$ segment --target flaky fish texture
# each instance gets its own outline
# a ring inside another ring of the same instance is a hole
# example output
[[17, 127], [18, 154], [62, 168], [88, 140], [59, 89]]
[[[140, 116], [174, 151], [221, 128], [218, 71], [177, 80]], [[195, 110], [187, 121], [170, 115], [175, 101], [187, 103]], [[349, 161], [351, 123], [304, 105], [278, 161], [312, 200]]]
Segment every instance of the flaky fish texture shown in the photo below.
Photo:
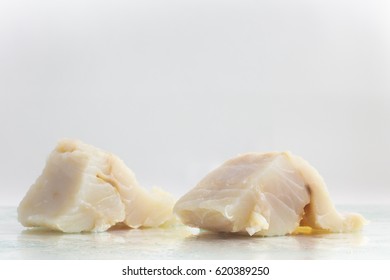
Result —
[[170, 194], [156, 188], [150, 192], [138, 185], [134, 173], [117, 156], [94, 147], [77, 140], [64, 139], [59, 142], [57, 146], [48, 157], [45, 168], [40, 176], [31, 187], [18, 207], [18, 219], [25, 227], [45, 227], [55, 230], [66, 232], [104, 231], [118, 223], [124, 223], [132, 228], [145, 227], [158, 227], [173, 218], [172, 211], [174, 200]]
[[253, 153], [245, 154], [229, 160], [210, 173], [193, 189], [177, 201], [174, 211], [184, 224], [218, 232], [230, 232], [245, 233], [251, 235], [272, 236], [289, 234], [297, 232], [301, 229], [306, 232], [309, 227], [310, 232], [318, 230], [325, 232], [350, 232], [360, 230], [366, 222], [360, 214], [347, 214], [343, 215], [337, 212], [331, 200], [323, 179], [315, 169], [303, 159], [288, 152], [270, 152], [268, 153]]

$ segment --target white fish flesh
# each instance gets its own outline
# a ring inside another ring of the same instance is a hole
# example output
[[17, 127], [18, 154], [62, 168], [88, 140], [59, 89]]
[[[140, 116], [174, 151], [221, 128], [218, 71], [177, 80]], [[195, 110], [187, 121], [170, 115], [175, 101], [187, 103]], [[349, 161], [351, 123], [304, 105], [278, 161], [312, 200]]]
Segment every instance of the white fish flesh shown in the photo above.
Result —
[[310, 231], [321, 230], [328, 232], [349, 232], [361, 229], [365, 222], [364, 218], [358, 214], [349, 214], [343, 215], [337, 212], [331, 200], [324, 181], [317, 171], [308, 163], [301, 158], [293, 155], [288, 152], [271, 152], [269, 153], [255, 153], [245, 154], [229, 160], [206, 176], [196, 187], [179, 199], [174, 208], [174, 212], [178, 215], [182, 222], [190, 226], [220, 232], [234, 232], [265, 236], [283, 235], [310, 229]]
[[117, 156], [76, 140], [65, 140], [59, 142], [57, 146], [49, 156], [42, 174], [31, 187], [18, 207], [18, 219], [25, 227], [44, 227], [65, 232], [103, 231], [118, 223], [124, 223], [132, 228], [145, 227], [158, 227], [173, 218], [172, 211], [174, 200], [170, 194], [156, 188], [150, 192], [139, 186], [133, 173]]

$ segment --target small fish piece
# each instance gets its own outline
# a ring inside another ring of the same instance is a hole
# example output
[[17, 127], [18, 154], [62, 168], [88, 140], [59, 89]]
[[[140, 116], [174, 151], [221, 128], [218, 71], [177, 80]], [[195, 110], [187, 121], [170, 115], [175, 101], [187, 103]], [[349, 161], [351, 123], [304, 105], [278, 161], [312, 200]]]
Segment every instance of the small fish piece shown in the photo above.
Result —
[[138, 185], [134, 173], [117, 156], [77, 140], [64, 139], [60, 141], [48, 158], [43, 172], [28, 191], [18, 208], [18, 219], [25, 227], [44, 227], [64, 232], [104, 231], [118, 223], [123, 223], [132, 228], [145, 227], [158, 227], [173, 218], [172, 211], [174, 200], [170, 194], [156, 188], [150, 192]]
[[[352, 214], [342, 215], [338, 213], [330, 199], [326, 186], [322, 178], [316, 170], [300, 157], [295, 156], [288, 152], [270, 152], [268, 153], [248, 153], [229, 160], [211, 172], [194, 188], [177, 201], [174, 211], [184, 224], [218, 232], [230, 232], [245, 233], [250, 235], [271, 236], [290, 234], [302, 231], [310, 232], [349, 232], [361, 229], [365, 222], [364, 218], [358, 214]], [[314, 230], [308, 230], [309, 226]]]

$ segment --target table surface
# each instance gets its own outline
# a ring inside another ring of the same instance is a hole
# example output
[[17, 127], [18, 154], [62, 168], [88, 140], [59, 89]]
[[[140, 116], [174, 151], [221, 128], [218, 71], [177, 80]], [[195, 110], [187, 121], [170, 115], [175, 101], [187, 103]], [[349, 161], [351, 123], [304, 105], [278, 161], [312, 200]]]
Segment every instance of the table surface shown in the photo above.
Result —
[[378, 205], [352, 206], [337, 206], [340, 210], [360, 213], [371, 222], [361, 232], [344, 234], [331, 234], [303, 235], [272, 237], [251, 237], [223, 234], [217, 234], [181, 226], [165, 229], [114, 229], [100, 233], [67, 234], [39, 229], [27, 229], [21, 226], [17, 221], [16, 207], [0, 207], [0, 259], [140, 259], [182, 259], [186, 260], [193, 259], [324, 259], [390, 259], [390, 205]]

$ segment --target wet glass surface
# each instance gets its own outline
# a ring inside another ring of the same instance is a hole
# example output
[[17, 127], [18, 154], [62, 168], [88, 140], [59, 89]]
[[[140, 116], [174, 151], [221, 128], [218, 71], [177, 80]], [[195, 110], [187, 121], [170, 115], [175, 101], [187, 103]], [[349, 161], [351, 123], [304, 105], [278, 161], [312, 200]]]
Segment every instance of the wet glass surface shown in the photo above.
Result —
[[348, 206], [337, 206], [340, 211], [360, 213], [371, 222], [359, 233], [335, 234], [301, 235], [273, 237], [252, 237], [224, 234], [217, 234], [181, 226], [165, 229], [112, 229], [106, 232], [98, 233], [67, 234], [39, 229], [26, 229], [17, 222], [16, 207], [0, 207], [0, 259], [165, 259], [278, 259], [390, 259], [390, 206]]

